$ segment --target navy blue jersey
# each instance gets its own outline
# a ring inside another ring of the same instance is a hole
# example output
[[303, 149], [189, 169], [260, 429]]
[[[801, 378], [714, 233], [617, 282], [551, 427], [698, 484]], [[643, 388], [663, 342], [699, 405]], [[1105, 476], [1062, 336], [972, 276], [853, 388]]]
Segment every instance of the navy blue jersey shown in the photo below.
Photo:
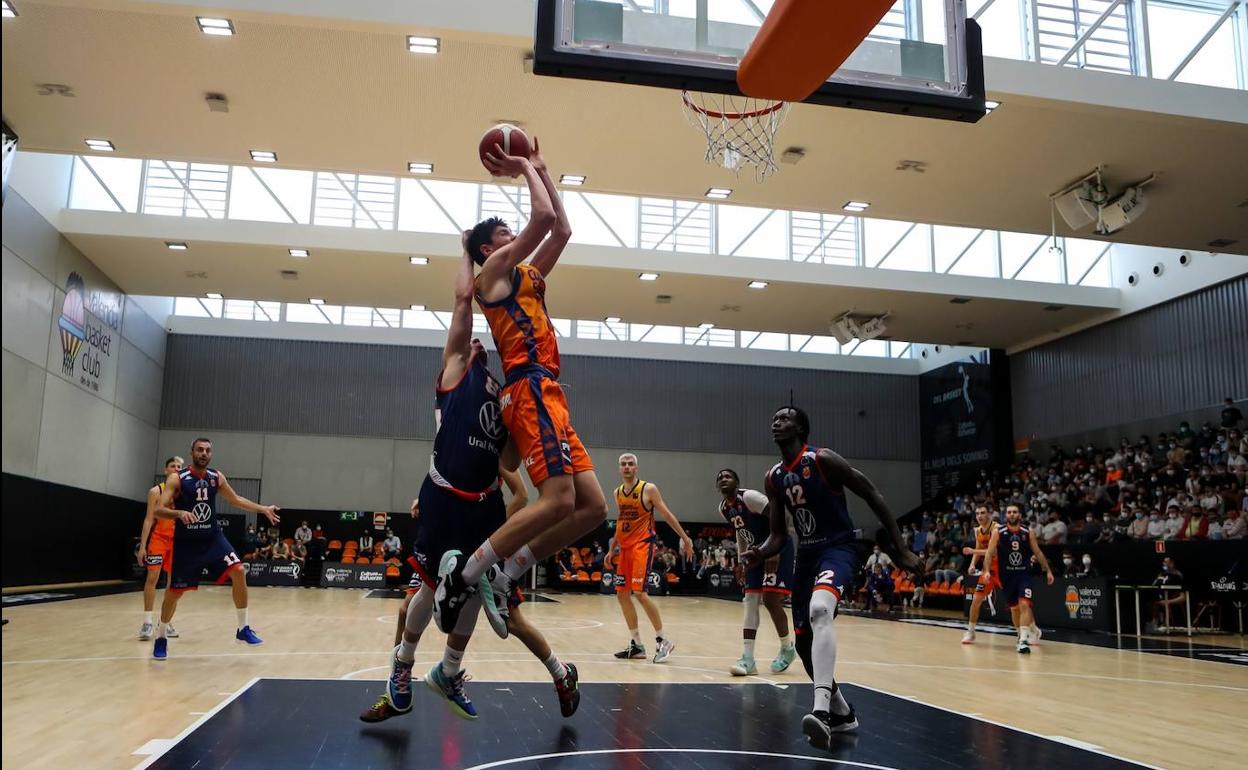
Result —
[[1021, 526], [1016, 530], [1011, 530], [1007, 525], [1001, 524], [998, 528], [998, 543], [996, 557], [1001, 573], [1016, 573], [1029, 571], [1031, 554], [1030, 543], [1030, 533], [1027, 527]]
[[487, 368], [482, 355], [473, 354], [460, 382], [447, 389], [438, 388], [436, 395], [437, 432], [435, 438], [430, 476], [439, 486], [450, 487], [465, 493], [480, 493], [498, 487], [499, 457], [507, 442], [507, 432], [502, 420], [498, 398], [500, 385]]
[[849, 513], [843, 487], [826, 479], [817, 462], [817, 447], [806, 446], [791, 463], [777, 463], [768, 473], [766, 479], [769, 493], [778, 492], [797, 532], [799, 548], [833, 546], [853, 542], [854, 528]]
[[754, 490], [738, 490], [732, 499], [720, 500], [719, 513], [732, 526], [747, 548], [763, 544], [770, 532], [770, 517], [763, 512], [767, 504], [767, 497]]
[[220, 474], [209, 467], [199, 474], [192, 468], [185, 468], [178, 473], [179, 484], [175, 489], [174, 507], [179, 510], [194, 513], [195, 521], [189, 525], [178, 520], [174, 532], [175, 544], [179, 542], [207, 540], [214, 537], [218, 529], [215, 503], [219, 485]]

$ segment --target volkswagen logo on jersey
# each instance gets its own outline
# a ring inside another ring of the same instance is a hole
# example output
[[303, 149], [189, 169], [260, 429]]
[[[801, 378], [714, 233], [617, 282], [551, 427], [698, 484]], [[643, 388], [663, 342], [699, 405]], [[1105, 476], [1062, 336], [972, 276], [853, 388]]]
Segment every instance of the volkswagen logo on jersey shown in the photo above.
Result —
[[808, 508], [799, 508], [794, 511], [794, 524], [799, 534], [803, 537], [809, 537], [816, 531], [816, 520], [814, 515]]
[[1012, 551], [1009, 555], [1008, 560], [1011, 567], [1020, 567], [1023, 563], [1023, 556], [1021, 552], [1017, 551]]
[[479, 412], [479, 420], [481, 428], [490, 439], [497, 440], [502, 436], [504, 428], [501, 420], [501, 416], [499, 404], [493, 401], [487, 401], [481, 405]]
[[202, 524], [208, 521], [212, 515], [212, 507], [207, 503], [201, 502], [195, 504], [192, 510], [197, 524]]

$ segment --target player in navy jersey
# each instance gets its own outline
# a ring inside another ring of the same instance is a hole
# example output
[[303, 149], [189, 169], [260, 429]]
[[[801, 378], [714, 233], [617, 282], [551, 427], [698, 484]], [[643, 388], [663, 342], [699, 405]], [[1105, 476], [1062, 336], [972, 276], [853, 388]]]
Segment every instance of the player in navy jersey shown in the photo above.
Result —
[[1032, 554], [1043, 568], [1049, 585], [1054, 582], [1054, 576], [1047, 560], [1038, 543], [1035, 534], [1022, 524], [1021, 509], [1016, 505], [1009, 505], [1006, 510], [1006, 523], [997, 526], [989, 541], [984, 558], [984, 572], [980, 580], [986, 580], [993, 562], [997, 560], [1003, 595], [1010, 609], [1012, 620], [1019, 634], [1017, 653], [1029, 655], [1031, 642], [1037, 638], [1038, 628], [1034, 625], [1030, 564]]
[[[737, 564], [737, 579], [744, 589], [743, 655], [729, 670], [733, 676], [755, 675], [757, 671], [754, 655], [755, 642], [760, 619], [760, 604], [766, 607], [773, 621], [781, 643], [781, 649], [771, 664], [771, 671], [776, 674], [784, 672], [797, 657], [784, 607], [784, 598], [791, 594], [794, 568], [794, 545], [790, 540], [779, 554], [748, 570]], [[716, 484], [723, 497], [718, 507], [721, 517], [734, 527], [739, 554], [762, 543], [770, 532], [770, 523], [767, 496], [755, 490], [739, 488], [739, 475], [733, 469], [723, 469], [717, 475]]]
[[833, 623], [840, 598], [853, 579], [855, 564], [855, 534], [844, 493], [847, 488], [866, 502], [888, 532], [895, 547], [894, 562], [903, 569], [922, 572], [918, 557], [907, 549], [892, 512], [872, 482], [836, 452], [808, 445], [809, 418], [800, 408], [789, 406], [776, 410], [770, 427], [782, 458], [765, 476], [770, 509], [770, 533], [764, 543], [747, 550], [741, 559], [751, 568], [780, 553], [789, 538], [785, 514], [791, 515], [798, 541], [793, 600], [793, 613], [798, 652], [815, 685], [813, 711], [802, 719], [802, 729], [812, 745], [830, 749], [833, 733], [854, 730], [859, 726], [855, 713], [839, 691], [834, 676], [836, 637]]
[[[455, 303], [436, 388], [436, 432], [430, 467], [412, 511], [419, 514], [412, 561], [414, 594], [404, 606], [404, 631], [392, 654], [391, 672], [384, 694], [359, 717], [365, 722], [376, 722], [412, 711], [411, 679], [416, 646], [432, 618], [437, 574], [451, 556], [474, 547], [505, 522], [508, 513], [501, 489], [504, 480], [521, 506], [526, 496], [517, 470], [519, 459], [502, 423], [498, 397], [501, 388], [487, 367], [487, 353], [478, 339], [472, 339], [472, 261], [465, 253], [456, 284]], [[482, 604], [495, 631], [503, 638], [514, 632], [543, 662], [554, 679], [563, 716], [570, 716], [579, 705], [578, 676], [575, 666], [560, 662], [538, 631], [526, 623], [518, 613], [519, 593], [513, 590], [496, 596], [490, 584], [493, 574], [488, 572], [468, 594], [447, 637], [442, 661], [434, 665], [423, 681], [443, 698], [458, 717], [475, 720], [478, 712], [464, 691], [465, 673], [461, 664]]]
[[252, 646], [263, 642], [250, 628], [248, 618], [248, 595], [243, 566], [217, 522], [216, 501], [218, 493], [234, 507], [263, 515], [273, 524], [280, 522], [276, 505], [263, 506], [238, 495], [221, 472], [209, 467], [213, 455], [212, 442], [206, 438], [196, 438], [191, 447], [191, 466], [168, 475], [155, 515], [164, 519], [176, 519], [173, 541], [169, 583], [163, 601], [153, 649], [153, 658], [163, 661], [167, 656], [167, 631], [183, 592], [197, 589], [204, 570], [218, 584], [231, 580], [237, 616], [236, 640]]

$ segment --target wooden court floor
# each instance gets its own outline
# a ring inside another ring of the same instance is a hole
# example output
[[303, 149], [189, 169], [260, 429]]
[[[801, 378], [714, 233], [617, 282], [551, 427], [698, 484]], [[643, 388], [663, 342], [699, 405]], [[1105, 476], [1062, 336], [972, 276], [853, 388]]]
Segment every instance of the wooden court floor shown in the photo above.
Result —
[[[368, 597], [365, 591], [253, 587], [251, 622], [266, 644], [247, 649], [233, 640], [234, 614], [228, 589], [208, 588], [184, 598], [175, 623], [182, 637], [171, 641], [168, 661], [152, 661], [149, 643], [136, 641], [141, 598], [133, 593], [6, 608], [3, 635], [3, 762], [6, 767], [133, 768], [149, 751], [181, 733], [255, 677], [384, 680], [399, 600]], [[959, 630], [847, 616], [839, 618], [839, 679], [1130, 759], [1167, 768], [1237, 768], [1248, 753], [1248, 667], [1205, 660], [1046, 641], [1029, 657], [1016, 655], [1011, 637], [982, 633], [976, 646], [961, 646]], [[611, 654], [628, 640], [614, 598], [594, 595], [554, 595], [556, 601], [528, 603], [524, 609], [563, 659], [579, 664], [582, 682], [702, 683], [731, 681], [726, 669], [740, 653], [740, 605], [720, 599], [673, 597], [656, 599], [677, 649], [668, 664], [615, 660]], [[488, 681], [549, 682], [544, 668], [515, 640], [499, 640], [482, 621], [465, 664], [477, 683], [468, 692], [479, 702], [489, 697]], [[765, 613], [757, 655], [763, 682], [806, 683], [800, 664], [778, 677], [765, 670], [777, 644]], [[434, 632], [427, 634], [417, 658], [418, 670], [440, 658], [442, 639]], [[1209, 642], [1244, 649], [1243, 636], [1219, 636]], [[343, 702], [343, 719], [353, 720], [366, 703]]]

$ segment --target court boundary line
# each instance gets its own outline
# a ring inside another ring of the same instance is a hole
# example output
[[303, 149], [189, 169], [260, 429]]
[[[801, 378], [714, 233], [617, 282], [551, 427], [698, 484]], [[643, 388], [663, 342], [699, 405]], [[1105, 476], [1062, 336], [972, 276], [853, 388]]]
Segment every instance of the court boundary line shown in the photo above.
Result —
[[156, 761], [174, 748], [193, 732], [204, 724], [215, 715], [233, 702], [264, 677], [253, 677], [231, 695], [220, 702], [171, 739], [169, 744], [162, 751], [150, 755], [144, 760], [133, 768], [133, 770], [143, 770], [151, 765]]

